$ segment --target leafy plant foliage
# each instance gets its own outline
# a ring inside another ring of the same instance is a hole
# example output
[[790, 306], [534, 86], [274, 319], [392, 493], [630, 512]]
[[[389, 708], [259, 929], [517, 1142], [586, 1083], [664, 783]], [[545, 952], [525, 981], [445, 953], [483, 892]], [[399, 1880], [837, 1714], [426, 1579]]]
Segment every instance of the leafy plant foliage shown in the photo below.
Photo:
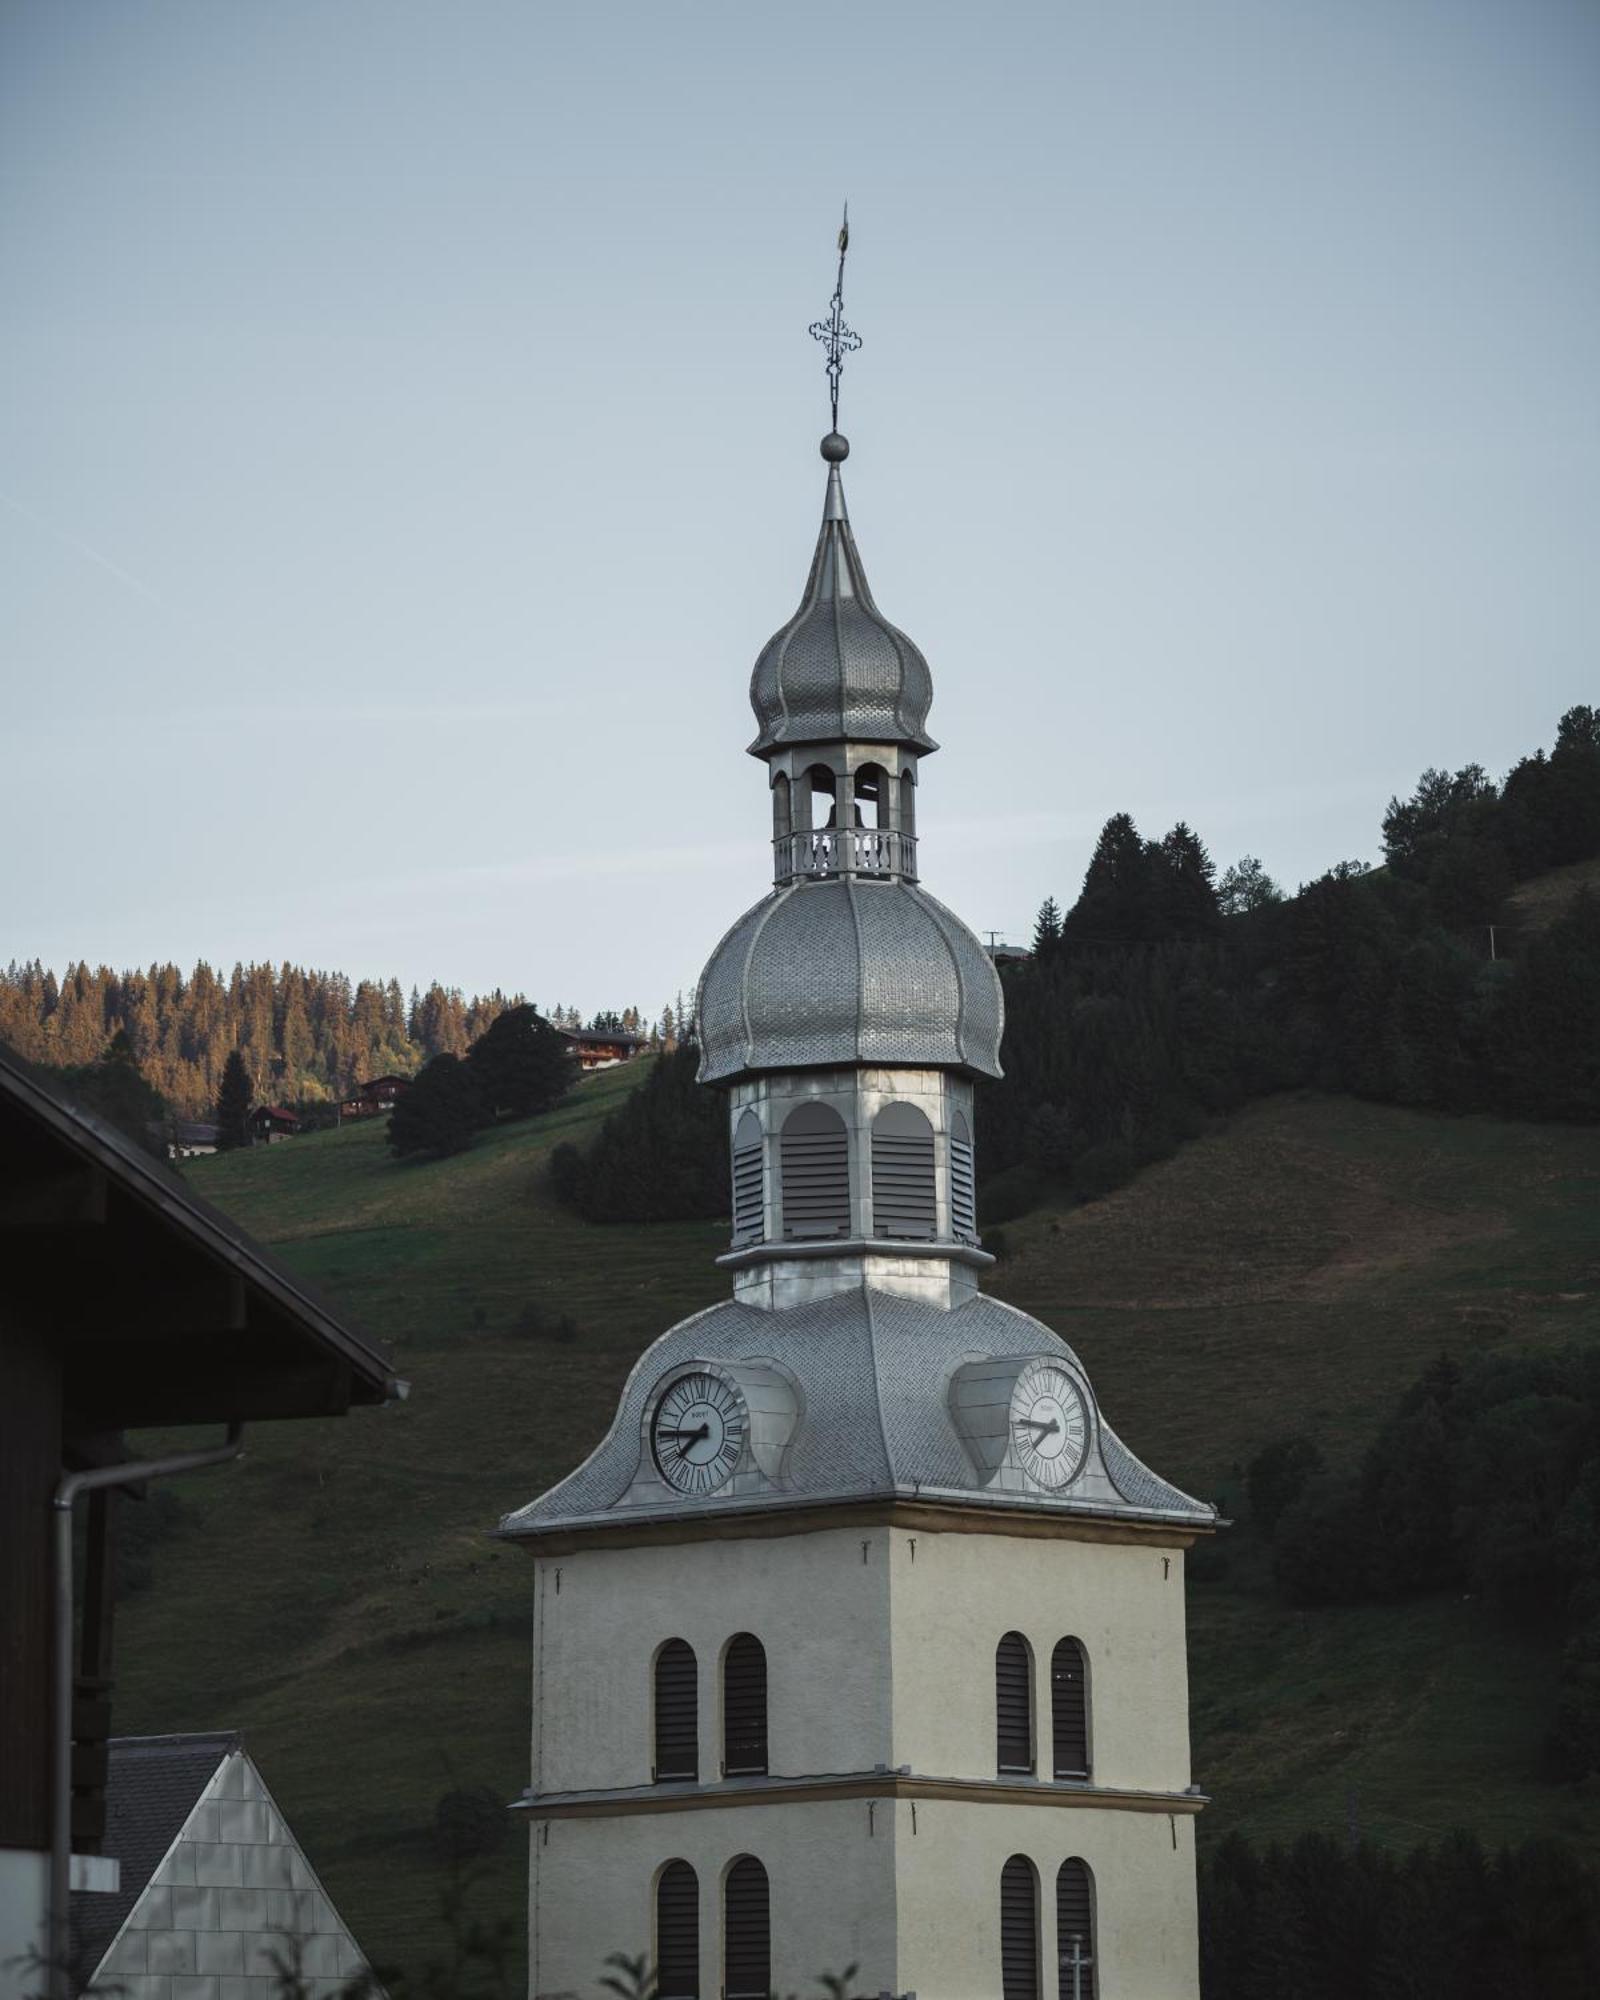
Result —
[[[1403, 1599], [1441, 1590], [1468, 1590], [1494, 1613], [1562, 1648], [1561, 1692], [1548, 1735], [1549, 1776], [1575, 1782], [1600, 1774], [1600, 1351], [1577, 1349], [1529, 1356], [1489, 1355], [1461, 1369], [1444, 1357], [1407, 1393], [1349, 1478], [1313, 1475], [1264, 1526], [1275, 1528], [1274, 1571], [1280, 1590], [1298, 1605]], [[1263, 1452], [1249, 1470], [1252, 1506], [1261, 1483], [1283, 1492], [1283, 1472], [1292, 1465], [1312, 1474], [1304, 1439]]]
[[727, 1215], [731, 1203], [725, 1107], [720, 1094], [697, 1084], [699, 1048], [686, 1039], [659, 1058], [644, 1084], [609, 1118], [586, 1153], [567, 1143], [555, 1149], [551, 1162], [552, 1181], [558, 1196], [592, 1222], [716, 1219]]
[[1584, 2000], [1600, 1985], [1600, 1881], [1569, 1847], [1556, 1840], [1536, 1840], [1491, 1856], [1469, 1834], [1457, 1834], [1399, 1856], [1364, 1843], [1347, 1846], [1323, 1834], [1305, 1834], [1290, 1847], [1257, 1851], [1238, 1835], [1226, 1838], [1202, 1864], [1199, 1883], [1201, 1992], [1205, 2000], [1337, 2000], [1524, 2000]]

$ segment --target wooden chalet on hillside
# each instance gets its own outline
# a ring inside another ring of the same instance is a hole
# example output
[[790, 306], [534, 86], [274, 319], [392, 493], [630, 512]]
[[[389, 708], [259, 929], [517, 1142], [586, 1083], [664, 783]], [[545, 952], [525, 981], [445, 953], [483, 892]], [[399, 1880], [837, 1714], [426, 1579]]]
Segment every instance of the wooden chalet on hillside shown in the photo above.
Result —
[[340, 1101], [338, 1114], [340, 1123], [388, 1114], [409, 1087], [411, 1079], [404, 1076], [388, 1074], [358, 1084], [352, 1094]]
[[[121, 1870], [101, 1852], [113, 1693], [113, 1534], [122, 1495], [239, 1455], [243, 1425], [260, 1420], [337, 1415], [404, 1395], [387, 1358], [155, 1158], [0, 1053], [0, 2000], [41, 1991], [40, 1956], [49, 1960], [51, 2000], [68, 2000], [76, 1980], [66, 1941], [70, 1883], [87, 1895], [116, 1893]], [[185, 1452], [142, 1458], [123, 1439], [129, 1428], [224, 1425], [226, 1437]], [[88, 1518], [80, 1619], [74, 1618], [73, 1501], [83, 1497]]]
[[633, 1059], [648, 1045], [645, 1036], [624, 1030], [560, 1029], [568, 1045], [568, 1052], [580, 1065], [585, 1072], [608, 1067]]
[[299, 1134], [303, 1122], [298, 1115], [287, 1107], [268, 1105], [254, 1106], [248, 1117], [253, 1143], [273, 1143]]

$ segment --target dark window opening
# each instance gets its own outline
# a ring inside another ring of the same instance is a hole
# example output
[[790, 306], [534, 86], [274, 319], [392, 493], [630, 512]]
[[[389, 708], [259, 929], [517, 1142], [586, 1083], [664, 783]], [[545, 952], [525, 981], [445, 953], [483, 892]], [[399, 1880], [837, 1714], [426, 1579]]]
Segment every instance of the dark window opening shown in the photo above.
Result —
[[724, 1661], [723, 1707], [724, 1744], [723, 1765], [725, 1775], [766, 1775], [768, 1768], [767, 1688], [767, 1659], [760, 1641], [751, 1634], [741, 1632], [730, 1641]]
[[853, 794], [856, 804], [855, 823], [858, 828], [873, 830], [888, 830], [888, 779], [882, 768], [875, 763], [868, 763], [858, 769], [853, 778]]
[[1059, 2000], [1096, 2000], [1095, 1948], [1092, 1881], [1087, 1864], [1075, 1857], [1063, 1863], [1058, 1873], [1056, 1888], [1057, 1950], [1060, 1969]]
[[657, 1980], [655, 1990], [661, 2000], [700, 2000], [699, 1953], [699, 1892], [696, 1871], [685, 1861], [677, 1860], [667, 1863], [658, 1880], [656, 1902], [656, 1946]]
[[808, 1101], [789, 1115], [781, 1134], [783, 1236], [793, 1240], [840, 1238], [850, 1235], [851, 1216], [848, 1135], [843, 1119], [831, 1106]]
[[767, 2000], [772, 1991], [770, 1933], [770, 1892], [767, 1871], [755, 1857], [743, 1856], [734, 1862], [727, 1874], [724, 1896], [724, 1972], [726, 2000]]
[[833, 771], [824, 765], [813, 765], [804, 774], [810, 793], [810, 807], [806, 825], [808, 829], [818, 831], [836, 828], [838, 823], [836, 790], [837, 781]]
[[997, 1769], [1002, 1774], [1032, 1773], [1034, 1766], [1031, 1719], [1031, 1657], [1026, 1640], [1015, 1630], [1004, 1635], [996, 1651]]
[[1014, 1855], [1004, 1864], [1001, 1881], [1001, 1947], [1003, 2000], [1040, 2000], [1037, 1877], [1032, 1863], [1026, 1856]]
[[1063, 1638], [1053, 1650], [1051, 1672], [1053, 1756], [1054, 1778], [1087, 1778], [1090, 1772], [1088, 1733], [1087, 1681], [1086, 1662], [1082, 1647], [1075, 1638]]
[[675, 1638], [662, 1647], [656, 1661], [654, 1694], [655, 1758], [653, 1777], [656, 1782], [698, 1779], [698, 1700], [696, 1656], [689, 1644]]

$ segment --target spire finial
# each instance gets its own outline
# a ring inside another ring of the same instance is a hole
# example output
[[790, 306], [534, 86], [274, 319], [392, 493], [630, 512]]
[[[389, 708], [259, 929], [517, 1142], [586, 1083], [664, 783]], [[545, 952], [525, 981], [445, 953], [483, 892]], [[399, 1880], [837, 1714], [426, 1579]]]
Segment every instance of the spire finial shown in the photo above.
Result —
[[845, 354], [860, 349], [862, 338], [846, 324], [843, 317], [842, 288], [846, 253], [849, 241], [848, 206], [846, 202], [838, 242], [839, 257], [836, 282], [827, 317], [812, 324], [809, 329], [811, 336], [824, 344], [827, 357], [825, 367], [829, 379], [832, 427], [828, 438], [823, 441], [823, 457], [835, 464], [846, 455], [849, 447], [838, 431], [839, 384]]

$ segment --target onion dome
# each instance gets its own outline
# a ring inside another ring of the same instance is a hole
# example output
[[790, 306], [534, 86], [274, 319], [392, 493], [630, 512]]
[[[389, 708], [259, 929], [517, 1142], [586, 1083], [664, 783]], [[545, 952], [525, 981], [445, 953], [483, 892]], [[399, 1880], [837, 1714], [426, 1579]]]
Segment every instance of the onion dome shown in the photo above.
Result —
[[998, 975], [978, 940], [948, 909], [911, 882], [847, 876], [790, 883], [745, 913], [717, 946], [703, 974], [698, 1001], [702, 1082], [725, 1084], [743, 1075], [777, 1070], [883, 1066], [951, 1069], [998, 1079], [1003, 1003]]
[[751, 675], [750, 698], [759, 729], [750, 754], [763, 757], [786, 745], [843, 740], [902, 744], [923, 753], [938, 748], [925, 729], [933, 691], [928, 665], [916, 644], [884, 618], [873, 601], [846, 511], [838, 462], [849, 452], [846, 439], [831, 431], [821, 445], [829, 470], [824, 518], [801, 604], [792, 618], [766, 644]]

